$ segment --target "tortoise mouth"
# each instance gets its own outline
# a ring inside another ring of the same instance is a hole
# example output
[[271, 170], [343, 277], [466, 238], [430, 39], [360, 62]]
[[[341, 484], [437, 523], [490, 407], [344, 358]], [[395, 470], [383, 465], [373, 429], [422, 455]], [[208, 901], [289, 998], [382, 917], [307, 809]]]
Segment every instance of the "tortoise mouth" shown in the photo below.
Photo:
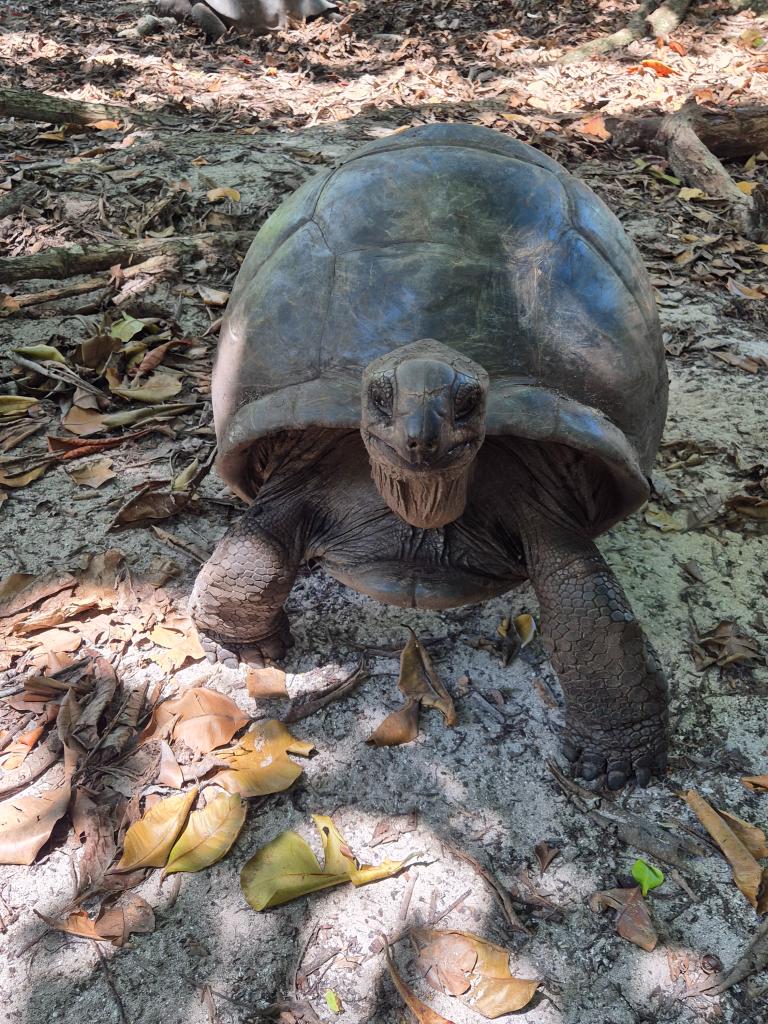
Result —
[[411, 459], [404, 458], [397, 449], [370, 431], [365, 431], [363, 435], [364, 442], [372, 460], [386, 464], [389, 470], [397, 475], [408, 477], [423, 477], [431, 474], [452, 475], [464, 472], [469, 464], [475, 457], [482, 443], [482, 439], [472, 439], [458, 443], [436, 458], [415, 457]]

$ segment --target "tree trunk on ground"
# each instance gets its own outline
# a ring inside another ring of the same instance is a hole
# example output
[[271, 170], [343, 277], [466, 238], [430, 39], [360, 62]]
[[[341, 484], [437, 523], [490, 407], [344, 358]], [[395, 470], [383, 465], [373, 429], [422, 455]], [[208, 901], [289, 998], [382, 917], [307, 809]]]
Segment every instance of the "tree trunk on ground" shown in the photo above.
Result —
[[181, 117], [160, 111], [142, 111], [119, 105], [86, 102], [62, 98], [31, 90], [0, 88], [0, 116], [13, 117], [22, 120], [55, 124], [68, 123], [88, 125], [104, 119], [118, 120], [122, 123], [146, 124], [169, 127], [182, 126], [187, 122]]
[[[701, 141], [715, 156], [730, 159], [746, 157], [764, 150], [768, 151], [768, 107], [762, 106], [735, 107], [730, 109], [712, 109], [689, 103], [687, 107], [687, 116], [692, 129]], [[604, 118], [606, 129], [611, 132], [613, 143], [620, 147], [634, 147], [650, 152], [665, 152], [665, 147], [658, 137], [664, 119], [664, 115], [651, 115], [637, 118]]]
[[0, 283], [12, 283], [34, 279], [61, 279], [108, 269], [116, 264], [131, 263], [162, 254], [202, 255], [234, 250], [245, 251], [255, 236], [255, 231], [241, 231], [203, 234], [159, 239], [117, 240], [93, 245], [86, 248], [79, 245], [49, 249], [37, 254], [12, 258], [0, 259]]

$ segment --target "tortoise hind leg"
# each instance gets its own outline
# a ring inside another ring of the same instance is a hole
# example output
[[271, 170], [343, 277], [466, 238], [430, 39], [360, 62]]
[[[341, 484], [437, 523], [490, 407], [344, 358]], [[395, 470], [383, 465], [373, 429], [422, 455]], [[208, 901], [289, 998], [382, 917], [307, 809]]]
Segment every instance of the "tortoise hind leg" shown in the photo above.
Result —
[[300, 553], [297, 549], [298, 518], [285, 509], [272, 510], [271, 515], [259, 506], [254, 506], [230, 528], [198, 575], [190, 601], [190, 613], [198, 628], [203, 646], [210, 658], [234, 667], [241, 660], [259, 666], [282, 657], [291, 642], [290, 631], [283, 605], [291, 589], [300, 561]]
[[213, 10], [204, 3], [196, 3], [191, 7], [190, 16], [192, 20], [204, 33], [209, 41], [215, 41], [222, 37], [227, 31], [227, 27], [216, 14]]
[[665, 770], [668, 738], [668, 685], [657, 657], [635, 617], [622, 588], [593, 542], [575, 530], [532, 516], [524, 535], [530, 576], [540, 603], [542, 636], [563, 689], [566, 702], [565, 754], [588, 780], [606, 773], [609, 788], [618, 789], [633, 776], [640, 785], [647, 785], [653, 773]]

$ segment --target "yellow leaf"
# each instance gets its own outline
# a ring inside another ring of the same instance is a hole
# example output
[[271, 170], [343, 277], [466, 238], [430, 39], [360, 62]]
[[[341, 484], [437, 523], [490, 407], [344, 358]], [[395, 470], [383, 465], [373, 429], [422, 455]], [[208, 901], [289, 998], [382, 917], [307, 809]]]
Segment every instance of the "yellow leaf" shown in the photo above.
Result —
[[740, 181], [736, 182], [736, 186], [743, 194], [750, 196], [755, 189], [757, 188], [758, 182], [752, 181]]
[[644, 514], [644, 518], [647, 523], [663, 532], [669, 532], [685, 530], [685, 524], [663, 509], [654, 507], [649, 505], [645, 510]]
[[731, 865], [735, 883], [753, 906], [757, 908], [757, 898], [762, 880], [762, 869], [748, 849], [725, 818], [713, 808], [695, 791], [691, 790], [684, 794], [685, 799], [702, 824], [716, 842]]
[[464, 1003], [484, 1016], [492, 1019], [521, 1009], [529, 1003], [539, 984], [537, 980], [519, 979], [510, 974], [508, 951], [471, 933], [418, 928], [412, 930], [411, 935], [419, 951], [419, 962], [430, 983], [450, 995], [460, 997]]
[[115, 387], [110, 390], [126, 400], [143, 402], [154, 404], [164, 401], [178, 394], [182, 388], [182, 382], [178, 377], [168, 374], [156, 373], [143, 384], [136, 387]]
[[0, 395], [0, 416], [16, 416], [25, 412], [33, 406], [38, 405], [38, 399], [12, 395]]
[[43, 344], [39, 345], [22, 347], [14, 349], [15, 352], [24, 357], [36, 361], [51, 361], [61, 363], [67, 363], [64, 357], [56, 348]]
[[231, 768], [219, 772], [215, 778], [216, 783], [229, 792], [244, 797], [255, 797], [282, 791], [290, 787], [302, 773], [302, 768], [287, 757], [287, 752], [306, 756], [315, 748], [312, 743], [299, 740], [290, 733], [282, 723], [275, 720], [266, 720], [259, 723], [244, 737], [239, 745], [234, 748], [220, 752], [220, 757], [231, 764]]
[[88, 124], [88, 127], [101, 131], [114, 130], [120, 128], [120, 123], [114, 120], [105, 119], [92, 122]]
[[209, 201], [211, 202], [215, 202], [222, 199], [229, 199], [237, 203], [241, 198], [240, 194], [236, 189], [227, 187], [221, 187], [209, 190], [206, 194]]
[[67, 783], [38, 797], [13, 798], [0, 804], [0, 864], [13, 864], [28, 865], [32, 863], [42, 846], [47, 842], [56, 823], [66, 813], [71, 795], [71, 786]]
[[321, 869], [316, 857], [304, 839], [293, 831], [284, 832], [263, 847], [246, 863], [241, 873], [241, 886], [248, 902], [257, 911], [288, 902], [303, 895], [350, 881], [357, 886], [392, 876], [402, 869], [405, 862], [386, 861], [379, 866], [358, 866], [349, 848], [329, 817], [317, 815], [312, 817], [321, 835], [325, 856], [325, 866]]
[[678, 198], [685, 201], [690, 201], [696, 199], [706, 198], [706, 194], [699, 188], [687, 187], [682, 187], [678, 193]]
[[44, 474], [48, 468], [49, 463], [46, 463], [24, 473], [11, 476], [6, 474], [0, 470], [0, 486], [12, 488], [21, 488], [36, 480]]
[[165, 870], [166, 874], [182, 871], [187, 872], [196, 872], [215, 863], [224, 857], [235, 841], [245, 821], [246, 804], [239, 796], [223, 794], [215, 798], [202, 809], [192, 813], [185, 828], [171, 850]]
[[525, 648], [534, 638], [536, 634], [536, 623], [533, 617], [529, 613], [524, 613], [515, 617], [514, 622], [515, 629], [520, 640], [520, 645], [521, 649]]
[[142, 867], [164, 867], [173, 846], [187, 819], [190, 809], [198, 794], [198, 788], [195, 787], [187, 793], [163, 799], [151, 807], [140, 820], [136, 822], [128, 829], [125, 838], [123, 855], [115, 870], [120, 871], [127, 871]]

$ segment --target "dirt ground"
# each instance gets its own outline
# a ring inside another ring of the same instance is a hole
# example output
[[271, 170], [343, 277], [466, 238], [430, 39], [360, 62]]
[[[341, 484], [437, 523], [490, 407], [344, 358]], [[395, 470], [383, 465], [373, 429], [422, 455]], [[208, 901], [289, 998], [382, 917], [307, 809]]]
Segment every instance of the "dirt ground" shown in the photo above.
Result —
[[[663, 661], [672, 686], [670, 772], [647, 788], [598, 798], [678, 835], [706, 836], [680, 794], [687, 789], [758, 826], [768, 825], [768, 794], [748, 791], [739, 778], [768, 773], [765, 705], [768, 694], [768, 445], [768, 248], [735, 234], [722, 203], [685, 195], [660, 157], [617, 149], [584, 121], [649, 108], [668, 111], [698, 91], [722, 106], [768, 101], [768, 56], [760, 56], [768, 20], [735, 4], [695, 4], [668, 48], [646, 38], [607, 56], [565, 65], [553, 63], [565, 48], [624, 25], [629, 5], [605, 1], [352, 2], [339, 23], [318, 22], [260, 39], [233, 36], [209, 46], [191, 28], [164, 21], [148, 36], [135, 32], [145, 3], [18, 1], [0, 10], [0, 86], [157, 111], [157, 121], [65, 127], [9, 118], [0, 122], [0, 203], [27, 185], [24, 202], [0, 219], [4, 255], [21, 258], [57, 246], [252, 230], [307, 176], [367, 141], [408, 125], [454, 119], [494, 127], [543, 149], [590, 185], [615, 210], [649, 266], [657, 292], [671, 379], [670, 409], [650, 503], [599, 541]], [[365, 648], [400, 650], [409, 625], [425, 640], [458, 709], [458, 725], [448, 730], [435, 711], [423, 716], [421, 736], [407, 746], [373, 749], [363, 742], [399, 701], [396, 655], [370, 657], [370, 676], [349, 695], [291, 727], [318, 748], [294, 788], [254, 804], [230, 854], [204, 872], [167, 877], [152, 871], [136, 890], [156, 912], [155, 928], [117, 948], [53, 931], [36, 915], [60, 916], [77, 890], [81, 842], [63, 821], [31, 866], [0, 866], [0, 1022], [187, 1024], [257, 1020], [268, 1005], [298, 995], [316, 1013], [282, 1019], [394, 1024], [410, 1019], [387, 974], [379, 940], [455, 905], [439, 926], [475, 932], [511, 949], [513, 974], [542, 980], [533, 1002], [510, 1018], [537, 1024], [768, 1023], [768, 971], [758, 972], [721, 995], [696, 994], [708, 976], [736, 962], [761, 923], [715, 849], [672, 871], [647, 900], [660, 942], [650, 954], [618, 936], [610, 914], [588, 909], [592, 893], [624, 884], [643, 847], [631, 846], [565, 798], [546, 762], [561, 765], [562, 693], [537, 639], [504, 666], [498, 628], [505, 616], [538, 611], [528, 586], [480, 606], [439, 613], [385, 608], [307, 567], [286, 606], [296, 642], [286, 663], [289, 696], [310, 695], [351, 672]], [[122, 314], [152, 320], [155, 334], [188, 342], [167, 354], [162, 367], [181, 383], [184, 409], [133, 440], [75, 461], [55, 461], [25, 486], [6, 486], [0, 510], [0, 575], [76, 571], [88, 556], [118, 547], [137, 581], [169, 561], [159, 602], [181, 614], [203, 557], [244, 505], [211, 474], [182, 510], [151, 525], [114, 525], [119, 510], [150, 480], [163, 495], [186, 466], [205, 463], [213, 445], [208, 387], [219, 316], [240, 260], [234, 245], [161, 260], [138, 278], [104, 270], [97, 288], [41, 302], [18, 301], [26, 293], [78, 283], [88, 276], [1, 284], [2, 394], [25, 393], [13, 349], [43, 344], [57, 347], [74, 367], [76, 346], [106, 333]], [[232, 697], [247, 715], [281, 717], [286, 704], [249, 698], [242, 674], [192, 657], [177, 672], [164, 666], [144, 620], [133, 626], [89, 612], [63, 625], [84, 647], [57, 654], [32, 632], [14, 632], [3, 655], [2, 693], [36, 670], [52, 671], [88, 650], [110, 660], [126, 693], [160, 683], [164, 697], [202, 684]], [[309, 815], [331, 813], [354, 852], [367, 863], [419, 854], [407, 872], [359, 889], [343, 885], [259, 914], [246, 905], [239, 870], [258, 847], [290, 827], [318, 846]], [[3, 452], [0, 474], [41, 465], [48, 435], [73, 438], [61, 420], [79, 407], [72, 378], [37, 380], [41, 430]], [[419, 982], [404, 941], [394, 947], [402, 971], [437, 1011], [458, 1024], [482, 1018]], [[476, 857], [508, 888], [530, 935], [512, 932], [486, 882], [457, 851]], [[706, 640], [721, 622], [738, 653], [731, 664], [705, 664], [718, 649]], [[727, 165], [736, 181], [765, 182], [768, 155]], [[114, 476], [92, 489], [71, 474], [106, 460]], [[82, 372], [110, 402], [104, 413], [127, 409], [95, 371]], [[369, 846], [381, 822], [409, 829], [391, 843]], [[560, 853], [542, 875], [533, 847], [544, 840]], [[61, 784], [63, 767], [57, 763], [23, 795]], [[23, 713], [2, 701], [0, 732], [14, 728]], [[677, 72], [665, 77], [633, 67], [658, 58]], [[125, 776], [139, 780], [145, 767], [139, 753]], [[337, 1016], [323, 997], [330, 988], [342, 1002]]]

